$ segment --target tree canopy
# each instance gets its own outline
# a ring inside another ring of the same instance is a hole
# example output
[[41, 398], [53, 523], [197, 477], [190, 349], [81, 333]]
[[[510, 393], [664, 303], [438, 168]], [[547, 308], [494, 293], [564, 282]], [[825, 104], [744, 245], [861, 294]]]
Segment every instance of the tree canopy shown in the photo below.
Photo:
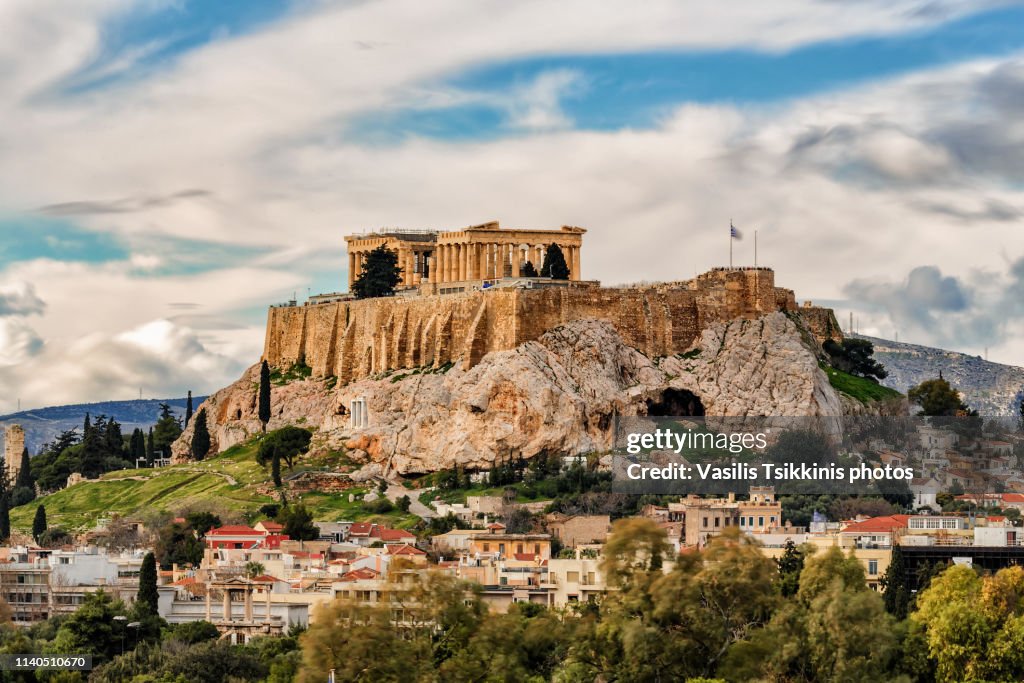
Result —
[[543, 264], [540, 272], [540, 276], [558, 280], [565, 280], [569, 279], [570, 271], [561, 248], [557, 244], [553, 243], [546, 248]]
[[383, 244], [366, 254], [364, 266], [352, 285], [352, 293], [359, 299], [375, 297], [392, 296], [401, 280], [402, 269], [398, 266], [398, 253], [388, 249]]

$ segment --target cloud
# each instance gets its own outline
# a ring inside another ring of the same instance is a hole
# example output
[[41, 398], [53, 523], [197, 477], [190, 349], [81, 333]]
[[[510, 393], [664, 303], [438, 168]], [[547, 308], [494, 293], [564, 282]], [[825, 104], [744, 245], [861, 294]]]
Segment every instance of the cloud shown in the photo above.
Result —
[[[768, 106], [667, 105], [651, 128], [575, 131], [566, 103], [582, 88], [601, 88], [585, 71], [554, 70], [492, 95], [516, 134], [487, 141], [429, 139], [413, 134], [385, 147], [352, 137], [349, 124], [364, 113], [466, 102], [479, 95], [442, 85], [477, 65], [552, 55], [742, 48], [779, 52], [818, 41], [899, 33], [977, 10], [978, 2], [751, 0], [711, 6], [663, 0], [642, 3], [442, 2], [429, 8], [410, 0], [328, 5], [316, 3], [258, 31], [213, 41], [109, 86], [66, 92], [59, 87], [102, 52], [103, 23], [127, 3], [80, 1], [44, 13], [31, 1], [0, 3], [5, 40], [0, 47], [0, 124], [5, 132], [0, 160], [0, 207], [27, 215], [65, 216], [76, 231], [54, 239], [114, 234], [119, 248], [107, 248], [92, 262], [74, 262], [49, 246], [0, 262], [4, 279], [35, 283], [40, 305], [17, 304], [36, 315], [32, 330], [6, 325], [5, 357], [21, 360], [0, 370], [0, 383], [29, 404], [134, 396], [140, 386], [161, 394], [215, 390], [260, 356], [263, 306], [303, 291], [318, 276], [333, 290], [344, 286], [344, 235], [384, 225], [449, 229], [498, 218], [508, 227], [586, 226], [583, 274], [610, 282], [680, 279], [728, 261], [728, 221], [760, 234], [760, 263], [776, 267], [778, 283], [809, 299], [840, 298], [848, 281], [857, 280], [848, 303], [874, 324], [913, 326], [922, 342], [955, 346], [988, 340], [1002, 357], [1024, 363], [1024, 335], [996, 314], [1015, 305], [1004, 293], [1019, 285], [1005, 264], [1022, 256], [1016, 217], [1024, 206], [1020, 162], [1024, 141], [1020, 114], [1023, 61], [1019, 55], [959, 64]], [[744, 240], [734, 254], [738, 264], [753, 261], [752, 240]], [[912, 305], [887, 304], [888, 295], [912, 296]]]
[[844, 292], [850, 299], [845, 303], [853, 306], [863, 318], [861, 331], [877, 334], [880, 330], [901, 332], [901, 339], [928, 343], [948, 348], [963, 348], [973, 351], [998, 345], [1024, 326], [1024, 257], [999, 272], [987, 271], [974, 272], [966, 279], [945, 275], [936, 266], [921, 266], [914, 268], [903, 282], [855, 280], [844, 286]]
[[0, 318], [0, 366], [13, 366], [24, 362], [39, 353], [43, 346], [43, 341], [33, 329], [21, 320], [6, 318]]
[[35, 288], [31, 283], [22, 281], [5, 284], [0, 284], [0, 317], [9, 316], [24, 316], [43, 313], [46, 307], [45, 303], [36, 293]]
[[512, 94], [507, 105], [509, 112], [509, 123], [512, 127], [536, 131], [545, 131], [567, 128], [573, 123], [561, 109], [561, 99], [585, 88], [585, 77], [580, 71], [567, 69], [556, 69], [539, 74], [530, 85], [517, 88]]
[[[165, 320], [155, 320], [113, 336], [93, 333], [60, 350], [44, 349], [42, 353], [28, 354], [14, 364], [0, 364], [0, 383], [12, 389], [12, 395], [4, 403], [12, 403], [16, 397], [29, 405], [50, 405], [89, 400], [134, 398], [141, 387], [146, 396], [184, 395], [189, 389], [202, 391], [227, 384], [237, 378], [246, 362], [211, 351], [194, 332]], [[60, 382], [49, 381], [52, 376], [61, 377]], [[5, 328], [0, 324], [0, 341]]]
[[75, 201], [52, 204], [41, 207], [37, 210], [42, 214], [56, 216], [78, 216], [100, 214], [110, 214], [133, 213], [167, 206], [184, 200], [209, 197], [211, 193], [205, 190], [197, 189], [187, 189], [164, 196], [132, 197], [109, 201]]

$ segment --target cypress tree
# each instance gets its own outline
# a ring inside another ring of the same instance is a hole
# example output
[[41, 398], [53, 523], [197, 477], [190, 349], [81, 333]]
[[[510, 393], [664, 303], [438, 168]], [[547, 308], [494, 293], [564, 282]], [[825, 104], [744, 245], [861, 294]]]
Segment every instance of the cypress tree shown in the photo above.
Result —
[[190, 421], [193, 414], [193, 409], [192, 392], [188, 390], [186, 408], [184, 422], [184, 426], [187, 427]]
[[144, 557], [139, 576], [139, 587], [136, 600], [137, 604], [147, 613], [151, 615], [157, 615], [158, 609], [157, 570], [155, 557], [153, 552], [148, 552]]
[[269, 365], [264, 359], [261, 366], [259, 387], [258, 406], [258, 416], [262, 426], [262, 432], [265, 433], [267, 425], [271, 416], [271, 398], [270, 375]]
[[9, 499], [8, 495], [6, 493], [0, 497], [0, 542], [6, 542], [10, 537]]
[[0, 462], [0, 543], [8, 540], [10, 536], [10, 520], [9, 516], [10, 500], [10, 482], [6, 463]]
[[909, 612], [910, 596], [906, 579], [906, 566], [899, 544], [893, 544], [890, 563], [881, 582], [884, 589], [883, 599], [886, 610], [898, 620], [904, 619]]
[[520, 277], [538, 277], [538, 273], [535, 266], [531, 261], [527, 260], [520, 268]]
[[155, 451], [154, 446], [154, 441], [153, 430], [150, 426], [146, 443], [146, 448], [145, 455], [147, 462], [151, 464], [153, 463]]
[[34, 479], [32, 475], [31, 468], [30, 457], [27, 448], [25, 448], [22, 455], [20, 468], [16, 480], [15, 487], [26, 487], [34, 490]]
[[272, 479], [276, 487], [280, 488], [283, 484], [282, 483], [280, 467], [280, 458], [276, 451], [275, 452], [272, 458]]
[[557, 244], [553, 243], [547, 247], [541, 271], [539, 276], [559, 280], [568, 280], [570, 272], [563, 253]]
[[48, 529], [45, 506], [40, 504], [36, 509], [32, 527], [32, 535], [37, 544], [42, 536]]
[[194, 428], [191, 445], [191, 451], [194, 459], [200, 461], [204, 459], [210, 449], [211, 443], [210, 435], [208, 429], [205, 408], [196, 415]]

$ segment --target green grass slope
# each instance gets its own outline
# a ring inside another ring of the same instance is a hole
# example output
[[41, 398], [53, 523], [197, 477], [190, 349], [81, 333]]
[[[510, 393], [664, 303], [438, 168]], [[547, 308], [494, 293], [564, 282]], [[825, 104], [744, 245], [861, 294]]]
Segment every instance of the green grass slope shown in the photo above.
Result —
[[[256, 492], [257, 487], [268, 482], [270, 473], [255, 462], [257, 444], [255, 440], [234, 447], [217, 456], [198, 463], [186, 463], [158, 469], [123, 470], [108, 473], [98, 480], [80, 483], [11, 510], [11, 527], [23, 531], [30, 531], [37, 506], [45, 504], [48, 524], [78, 531], [94, 528], [97, 520], [115, 515], [137, 516], [154, 512], [173, 512], [185, 509], [210, 509], [236, 513], [240, 517], [255, 515], [259, 507], [278, 499]], [[330, 520], [376, 521], [403, 528], [411, 527], [419, 521], [417, 517], [396, 511], [382, 515], [367, 513], [358, 500], [349, 502], [349, 495], [366, 493], [366, 488], [353, 488], [341, 493], [310, 492], [299, 497], [317, 519]], [[309, 462], [300, 461], [295, 469], [331, 467], [332, 458]]]
[[888, 387], [864, 378], [855, 376], [834, 368], [825, 364], [821, 364], [822, 370], [826, 373], [833, 388], [864, 403], [875, 401], [883, 401], [902, 397], [901, 393]]

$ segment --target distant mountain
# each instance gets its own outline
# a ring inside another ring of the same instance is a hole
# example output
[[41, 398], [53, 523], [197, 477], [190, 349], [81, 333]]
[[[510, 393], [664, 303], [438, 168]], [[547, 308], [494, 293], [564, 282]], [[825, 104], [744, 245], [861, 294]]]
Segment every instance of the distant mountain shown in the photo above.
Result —
[[[26, 444], [31, 454], [35, 455], [41, 446], [63, 431], [74, 428], [81, 428], [86, 412], [93, 416], [102, 414], [115, 419], [122, 425], [122, 432], [127, 435], [137, 427], [147, 430], [159, 417], [160, 403], [168, 403], [177, 417], [184, 417], [187, 398], [151, 399], [115, 401], [57, 406], [19, 412], [0, 416], [0, 445], [3, 441], [3, 428], [10, 423], [19, 424], [26, 430]], [[197, 408], [206, 397], [193, 397], [193, 406]]]
[[898, 342], [860, 335], [848, 335], [871, 341], [875, 348], [875, 358], [885, 366], [889, 376], [881, 383], [903, 393], [925, 380], [937, 378], [940, 372], [957, 389], [963, 394], [965, 402], [984, 416], [1003, 416], [1016, 415], [1024, 393], [1024, 368], [987, 361], [977, 356], [912, 344]]

